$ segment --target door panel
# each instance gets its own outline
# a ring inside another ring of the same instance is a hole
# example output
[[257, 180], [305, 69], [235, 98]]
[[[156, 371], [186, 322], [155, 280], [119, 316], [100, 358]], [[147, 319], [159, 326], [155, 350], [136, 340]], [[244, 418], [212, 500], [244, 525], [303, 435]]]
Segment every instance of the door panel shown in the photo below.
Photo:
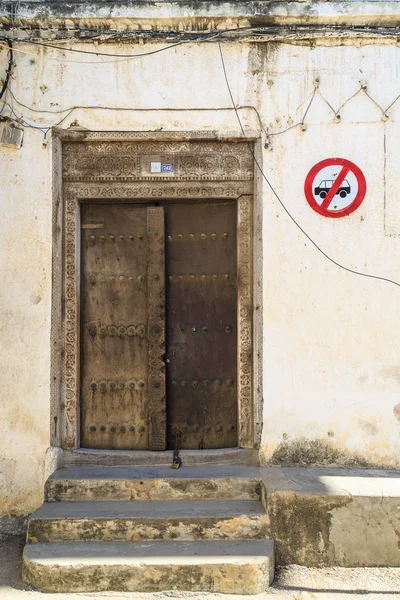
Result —
[[174, 448], [177, 426], [180, 432], [180, 448], [211, 448], [232, 447], [237, 445], [237, 332], [236, 203], [202, 203], [169, 204], [166, 208], [167, 342], [168, 448]]
[[133, 205], [90, 204], [82, 206], [81, 315], [81, 446], [93, 448], [126, 449], [165, 449], [165, 389], [163, 356], [165, 344], [164, 319], [164, 222], [163, 209]]

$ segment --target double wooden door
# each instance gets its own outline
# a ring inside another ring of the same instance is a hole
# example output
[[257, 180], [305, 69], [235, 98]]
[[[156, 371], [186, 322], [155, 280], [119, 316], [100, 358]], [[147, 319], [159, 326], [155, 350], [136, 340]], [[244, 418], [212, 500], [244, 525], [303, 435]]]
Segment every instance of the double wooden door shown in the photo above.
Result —
[[90, 448], [163, 450], [174, 448], [178, 435], [180, 448], [214, 448], [237, 446], [237, 310], [236, 203], [232, 202], [171, 203], [160, 206], [137, 204], [82, 204], [81, 283], [81, 446]]

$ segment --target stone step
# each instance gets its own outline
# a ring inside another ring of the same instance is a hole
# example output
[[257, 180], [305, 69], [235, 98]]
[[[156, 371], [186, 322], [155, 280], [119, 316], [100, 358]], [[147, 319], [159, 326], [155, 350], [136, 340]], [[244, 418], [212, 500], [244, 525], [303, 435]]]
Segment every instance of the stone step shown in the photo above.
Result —
[[198, 500], [225, 499], [258, 500], [261, 494], [261, 476], [258, 468], [238, 466], [183, 467], [176, 471], [169, 467], [124, 467], [69, 467], [58, 470], [46, 481], [45, 498], [47, 502], [74, 501], [80, 502], [91, 501], [171, 500]]
[[127, 541], [138, 542], [148, 540], [174, 540], [189, 541], [193, 540], [244, 539], [263, 539], [267, 538], [268, 518], [260, 501], [228, 501], [218, 501], [104, 502], [76, 502], [46, 503], [29, 517], [27, 539], [28, 543], [91, 541]]
[[264, 592], [273, 580], [274, 568], [274, 546], [271, 540], [256, 541], [146, 542], [84, 542], [29, 544], [25, 547], [23, 562], [23, 579], [26, 584], [45, 592], [99, 592], [104, 591], [139, 592], [155, 592], [173, 590], [238, 594], [259, 594]]

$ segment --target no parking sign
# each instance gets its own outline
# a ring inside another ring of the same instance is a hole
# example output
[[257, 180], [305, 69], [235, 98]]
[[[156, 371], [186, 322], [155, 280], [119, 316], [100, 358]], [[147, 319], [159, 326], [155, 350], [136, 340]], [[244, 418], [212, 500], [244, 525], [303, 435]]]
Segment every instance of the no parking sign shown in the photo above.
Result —
[[304, 189], [306, 198], [312, 209], [322, 216], [333, 218], [337, 218], [349, 215], [359, 207], [364, 199], [366, 194], [366, 181], [364, 175], [359, 167], [350, 161], [342, 158], [330, 158], [317, 163], [310, 171], [306, 179]]

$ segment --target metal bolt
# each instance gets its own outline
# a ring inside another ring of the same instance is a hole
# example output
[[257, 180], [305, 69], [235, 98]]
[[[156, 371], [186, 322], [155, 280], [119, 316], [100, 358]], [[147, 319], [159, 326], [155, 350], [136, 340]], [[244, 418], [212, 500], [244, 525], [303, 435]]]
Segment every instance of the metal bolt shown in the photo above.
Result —
[[208, 432], [211, 430], [211, 426], [210, 425], [206, 425], [205, 427], [205, 431]]
[[90, 281], [91, 283], [95, 283], [96, 281], [96, 277], [95, 275], [91, 275], [90, 277]]
[[217, 425], [216, 430], [217, 432], [221, 432], [223, 428], [222, 425]]
[[132, 242], [134, 240], [134, 236], [132, 235], [130, 235], [129, 238]]
[[194, 280], [195, 279], [195, 275], [193, 274], [190, 275], [190, 280]]
[[125, 384], [124, 382], [120, 382], [119, 385], [119, 389], [123, 390], [124, 388], [125, 390]]
[[120, 430], [121, 432], [125, 432], [126, 431], [126, 427], [124, 426], [120, 426]]
[[215, 274], [213, 274], [212, 277], [213, 279], [217, 279], [218, 276]]
[[224, 278], [225, 280], [229, 280], [230, 277], [229, 274], [224, 274]]
[[100, 236], [100, 242], [103, 242], [101, 243], [105, 242], [105, 238], [106, 240], [105, 236]]
[[193, 426], [193, 431], [197, 432], [199, 430], [199, 426], [200, 425], [196, 424]]
[[189, 234], [189, 239], [192, 240], [194, 240], [195, 239], [195, 235], [192, 233]]
[[143, 381], [141, 381], [138, 383], [138, 387], [143, 388], [145, 387], [145, 385]]
[[124, 277], [126, 276], [120, 275], [119, 280], [121, 281], [125, 281], [126, 278]]
[[95, 336], [97, 332], [97, 330], [96, 326], [92, 325], [89, 328], [89, 332], [91, 336]]
[[135, 331], [136, 331], [134, 326], [130, 326], [127, 331], [128, 336], [130, 336], [131, 337], [135, 335]]
[[184, 431], [188, 430], [188, 424], [184, 423], [186, 424], [183, 424], [181, 428], [183, 429], [181, 430], [186, 430]]
[[204, 382], [203, 382], [205, 386], [209, 386], [210, 384], [210, 380], [204, 380]]
[[140, 426], [139, 429], [139, 433], [143, 433], [145, 431], [145, 427], [144, 426]]
[[117, 330], [116, 326], [110, 326], [109, 329], [109, 335], [111, 336], [115, 336], [117, 334]]
[[168, 235], [167, 237], [167, 241], [170, 242], [172, 241], [172, 236]]
[[106, 278], [104, 275], [101, 275], [99, 278], [99, 279], [101, 282], [105, 282]]
[[100, 428], [100, 429], [102, 432], [106, 431], [106, 426], [102, 425]]
[[181, 381], [181, 386], [184, 387], [186, 386], [187, 382], [184, 380]]
[[105, 337], [106, 335], [106, 328], [104, 327], [100, 327], [99, 329], [99, 333], [100, 337]]
[[100, 384], [100, 388], [103, 394], [104, 392], [105, 394], [106, 388], [107, 387], [105, 382], [101, 382]]
[[192, 387], [198, 387], [199, 383], [198, 380], [193, 380], [192, 383]]
[[157, 334], [160, 333], [160, 327], [158, 326], [154, 326], [152, 329], [153, 333]]
[[89, 239], [90, 239], [91, 242], [94, 242], [96, 238], [94, 235], [91, 235]]
[[182, 234], [178, 234], [178, 236], [177, 236], [179, 240], [182, 240], [183, 239], [183, 235]]
[[224, 232], [222, 237], [224, 238], [222, 239], [227, 239], [229, 236], [230, 235], [226, 232]]
[[118, 331], [119, 335], [124, 335], [126, 332], [126, 328], [122, 326], [120, 326]]
[[96, 389], [97, 387], [97, 385], [95, 381], [92, 381], [90, 385], [90, 386], [92, 389]]
[[115, 382], [111, 382], [110, 385], [110, 389], [115, 390], [116, 386]]
[[116, 279], [117, 278], [113, 275], [112, 276], [111, 274], [110, 279], [113, 283]]
[[115, 239], [116, 238], [112, 235], [109, 235], [109, 237], [110, 241], [114, 241]]
[[116, 431], [116, 427], [115, 426], [111, 426], [110, 429], [111, 432], [115, 432]]
[[212, 233], [211, 235], [211, 239], [214, 240], [218, 239], [217, 238], [217, 234], [216, 233]]
[[124, 239], [125, 239], [123, 235], [120, 235], [119, 238], [122, 242]]
[[215, 383], [218, 387], [221, 383], [221, 380], [220, 379], [216, 379], [215, 382]]
[[191, 329], [192, 334], [193, 333], [196, 333], [197, 331], [197, 329], [194, 325]]
[[172, 380], [171, 384], [174, 386], [178, 385], [176, 384], [178, 383], [174, 380]]
[[138, 237], [139, 240], [143, 240], [144, 238], [144, 236], [140, 234]]
[[232, 327], [230, 326], [226, 326], [225, 328], [225, 332], [228, 334], [230, 334], [232, 331]]
[[229, 431], [233, 431], [235, 427], [233, 424], [230, 424], [228, 428]]
[[183, 275], [179, 275], [179, 280], [182, 281], [183, 281], [184, 278]]
[[204, 282], [207, 278], [207, 277], [204, 273], [202, 276], [201, 274], [201, 278]]
[[131, 381], [130, 383], [129, 381], [129, 387], [132, 389], [136, 388], [135, 387], [135, 382]]
[[204, 240], [205, 238], [206, 240], [206, 234], [205, 233], [201, 233], [200, 238]]
[[96, 427], [95, 426], [91, 426], [90, 429], [90, 431], [94, 432], [95, 430], [96, 432]]
[[130, 432], [134, 432], [135, 431], [135, 427], [134, 426], [130, 426], [129, 429]]
[[208, 328], [204, 326], [203, 328], [202, 326], [202, 332], [204, 333], [208, 333]]
[[154, 274], [156, 275], [153, 275], [153, 279], [155, 280], [159, 280], [160, 278], [158, 274]]
[[137, 278], [140, 283], [142, 283], [144, 281], [144, 277], [143, 275], [139, 275], [138, 278]]
[[170, 282], [173, 280], [173, 277], [170, 275], [169, 274], [168, 279]]
[[156, 381], [156, 382], [153, 383], [153, 387], [155, 388], [159, 388], [160, 387], [160, 383]]
[[228, 379], [226, 382], [228, 386], [233, 386], [234, 382], [233, 379]]

